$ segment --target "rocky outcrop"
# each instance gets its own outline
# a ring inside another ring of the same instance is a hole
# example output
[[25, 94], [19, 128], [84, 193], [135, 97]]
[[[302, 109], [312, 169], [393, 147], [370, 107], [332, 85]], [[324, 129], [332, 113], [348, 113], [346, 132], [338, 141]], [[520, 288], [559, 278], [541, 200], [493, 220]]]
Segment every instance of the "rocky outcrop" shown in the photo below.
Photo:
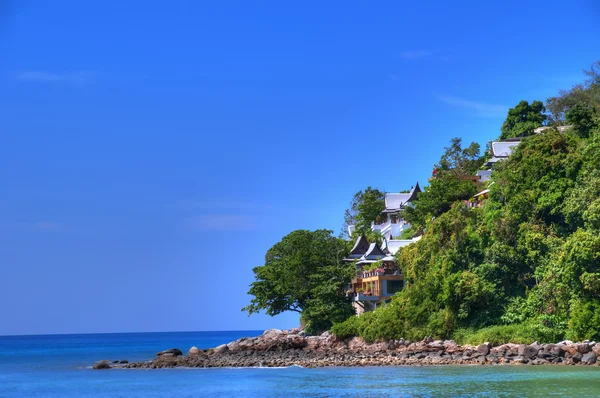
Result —
[[403, 339], [369, 344], [359, 337], [341, 340], [326, 332], [319, 336], [305, 336], [303, 331], [296, 329], [288, 331], [274, 329], [266, 331], [262, 336], [251, 338], [245, 337], [211, 349], [201, 350], [192, 346], [185, 357], [179, 349], [161, 351], [152, 361], [110, 365], [106, 362], [107, 367], [135, 368], [206, 367], [285, 367], [295, 365], [306, 367], [345, 366], [375, 366], [469, 364], [506, 364], [539, 365], [557, 364], [562, 365], [598, 365], [597, 359], [600, 354], [600, 345], [593, 342], [576, 343], [569, 341], [564, 341], [557, 344], [505, 344], [494, 346], [488, 342], [475, 346], [466, 345], [462, 346], [451, 340], [442, 341], [429, 338], [415, 342], [407, 341]]

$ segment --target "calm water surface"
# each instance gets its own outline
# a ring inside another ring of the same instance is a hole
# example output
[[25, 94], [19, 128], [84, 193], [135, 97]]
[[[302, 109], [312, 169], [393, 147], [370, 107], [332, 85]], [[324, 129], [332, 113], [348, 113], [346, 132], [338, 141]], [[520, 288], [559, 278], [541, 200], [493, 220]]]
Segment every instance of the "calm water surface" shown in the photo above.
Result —
[[275, 369], [182, 369], [136, 370], [117, 369], [104, 371], [95, 371], [89, 368], [95, 360], [112, 359], [144, 360], [152, 358], [157, 351], [176, 346], [186, 352], [192, 345], [207, 348], [245, 336], [260, 335], [261, 331], [238, 331], [232, 332], [154, 333], [78, 335], [0, 337], [0, 397], [283, 397], [428, 397], [451, 396], [486, 397], [530, 396], [537, 397], [564, 396], [600, 396], [600, 367], [475, 366], [330, 368], [320, 369], [307, 369], [295, 367]]

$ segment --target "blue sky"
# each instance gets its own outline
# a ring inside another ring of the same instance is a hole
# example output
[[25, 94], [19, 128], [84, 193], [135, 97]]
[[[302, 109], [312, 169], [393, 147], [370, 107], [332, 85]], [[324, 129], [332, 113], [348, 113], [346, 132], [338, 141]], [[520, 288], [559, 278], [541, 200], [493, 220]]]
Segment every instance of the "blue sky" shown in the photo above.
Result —
[[497, 135], [507, 109], [522, 99], [544, 99], [582, 80], [581, 70], [600, 58], [600, 5], [591, 1], [463, 2], [460, 8], [446, 2], [313, 2], [205, 2], [5, 1], [0, 4], [0, 288], [0, 334], [258, 329], [297, 326], [296, 314], [248, 317], [239, 310], [250, 300], [246, 293], [253, 278], [252, 267], [261, 264], [266, 250], [292, 230], [327, 228], [340, 232], [344, 211], [355, 192], [369, 185], [388, 191], [401, 191], [426, 180], [449, 139], [456, 136], [483, 144]]

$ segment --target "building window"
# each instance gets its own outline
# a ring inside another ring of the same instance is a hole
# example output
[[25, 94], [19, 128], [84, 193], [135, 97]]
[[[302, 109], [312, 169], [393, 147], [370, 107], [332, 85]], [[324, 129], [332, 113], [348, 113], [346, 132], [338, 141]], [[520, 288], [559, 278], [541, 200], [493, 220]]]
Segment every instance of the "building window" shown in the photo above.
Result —
[[387, 281], [387, 291], [388, 295], [392, 295], [402, 290], [404, 286], [404, 281], [402, 280], [396, 281], [391, 280]]

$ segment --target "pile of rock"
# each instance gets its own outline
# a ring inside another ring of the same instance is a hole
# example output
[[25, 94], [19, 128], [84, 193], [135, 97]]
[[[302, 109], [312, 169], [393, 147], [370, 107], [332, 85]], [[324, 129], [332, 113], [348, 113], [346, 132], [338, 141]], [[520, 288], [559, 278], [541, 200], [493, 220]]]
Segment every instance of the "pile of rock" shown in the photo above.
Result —
[[442, 341], [428, 338], [418, 342], [395, 340], [370, 344], [357, 337], [341, 340], [326, 332], [319, 336], [305, 336], [303, 331], [296, 329], [285, 331], [273, 329], [267, 331], [261, 336], [253, 338], [244, 338], [206, 350], [201, 350], [193, 346], [185, 356], [179, 349], [173, 349], [160, 352], [152, 361], [123, 364], [119, 367], [134, 368], [208, 367], [285, 367], [295, 365], [306, 367], [345, 366], [388, 366], [411, 365], [474, 364], [532, 364], [594, 365], [600, 353], [600, 344], [587, 341], [580, 343], [565, 341], [555, 344], [505, 344], [494, 347], [489, 342], [475, 346], [468, 345], [462, 346], [451, 340]]

